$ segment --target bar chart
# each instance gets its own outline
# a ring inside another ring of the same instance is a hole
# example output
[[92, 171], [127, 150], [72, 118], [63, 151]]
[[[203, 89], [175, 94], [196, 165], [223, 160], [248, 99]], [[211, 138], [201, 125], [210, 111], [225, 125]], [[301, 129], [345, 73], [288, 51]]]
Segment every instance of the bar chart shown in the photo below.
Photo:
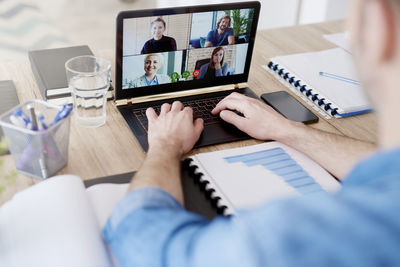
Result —
[[283, 179], [285, 183], [294, 188], [299, 194], [304, 195], [324, 191], [324, 189], [316, 182], [314, 178], [309, 175], [283, 148], [276, 148], [238, 155], [234, 156], [224, 157], [225, 161], [230, 164], [237, 163], [243, 163], [249, 168], [257, 166], [261, 166]]

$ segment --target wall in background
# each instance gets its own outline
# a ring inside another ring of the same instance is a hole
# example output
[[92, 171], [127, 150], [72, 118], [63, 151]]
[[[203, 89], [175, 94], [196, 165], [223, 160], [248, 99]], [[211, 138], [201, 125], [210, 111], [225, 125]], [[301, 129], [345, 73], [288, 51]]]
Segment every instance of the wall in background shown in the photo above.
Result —
[[[259, 28], [263, 29], [279, 27], [292, 26], [298, 24], [316, 23], [331, 20], [342, 19], [346, 18], [350, 0], [260, 0], [262, 6], [259, 23]], [[226, 2], [243, 2], [243, 0], [206, 0], [202, 1], [196, 0], [177, 0], [173, 1], [167, 0], [157, 0], [157, 5], [160, 7], [167, 7], [173, 5], [177, 6], [198, 5]]]

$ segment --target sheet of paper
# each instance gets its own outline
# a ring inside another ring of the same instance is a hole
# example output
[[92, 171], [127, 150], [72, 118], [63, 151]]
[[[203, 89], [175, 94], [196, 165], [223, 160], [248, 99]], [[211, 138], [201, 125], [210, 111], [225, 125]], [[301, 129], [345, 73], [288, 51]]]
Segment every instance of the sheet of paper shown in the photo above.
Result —
[[100, 229], [90, 203], [86, 195], [82, 181], [79, 177], [65, 175], [46, 180], [15, 195], [13, 199], [3, 205], [0, 209], [0, 266], [35, 266], [46, 267], [63, 266], [68, 267], [111, 266], [109, 258], [100, 234]]
[[328, 34], [322, 36], [325, 38], [325, 39], [350, 53], [351, 53], [350, 42], [350, 36], [349, 32], [342, 32], [344, 33]]
[[231, 210], [228, 212], [233, 212], [238, 209], [245, 209], [254, 207], [268, 201], [276, 199], [307, 194], [323, 190], [328, 191], [336, 191], [339, 187], [339, 183], [328, 173], [313, 161], [303, 154], [289, 147], [277, 142], [269, 142], [258, 145], [206, 153], [199, 154], [195, 156], [197, 163], [210, 179], [212, 186], [222, 195], [222, 199], [226, 201]]
[[114, 208], [118, 201], [122, 199], [126, 194], [129, 188], [129, 184], [110, 184], [107, 183], [103, 184], [98, 184], [90, 187], [86, 190], [92, 206], [99, 224], [101, 228], [105, 228], [104, 227]]
[[297, 79], [301, 80], [301, 84], [306, 84], [310, 88], [314, 89], [322, 97], [330, 100], [336, 106], [342, 109], [345, 113], [367, 109], [371, 106], [361, 86], [322, 76], [318, 73], [324, 72], [355, 80], [358, 80], [352, 57], [349, 53], [340, 48], [333, 49], [316, 52], [296, 54], [284, 56], [280, 56], [272, 59], [273, 62], [278, 64]]

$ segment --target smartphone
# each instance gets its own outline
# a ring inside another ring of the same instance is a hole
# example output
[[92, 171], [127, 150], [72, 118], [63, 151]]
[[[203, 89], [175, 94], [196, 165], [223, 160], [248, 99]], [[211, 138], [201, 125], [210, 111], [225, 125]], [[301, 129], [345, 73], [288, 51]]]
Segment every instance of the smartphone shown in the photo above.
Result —
[[306, 124], [318, 122], [319, 118], [286, 91], [277, 91], [279, 92], [268, 93], [261, 95], [261, 99], [282, 115], [287, 118], [294, 121], [301, 122]]

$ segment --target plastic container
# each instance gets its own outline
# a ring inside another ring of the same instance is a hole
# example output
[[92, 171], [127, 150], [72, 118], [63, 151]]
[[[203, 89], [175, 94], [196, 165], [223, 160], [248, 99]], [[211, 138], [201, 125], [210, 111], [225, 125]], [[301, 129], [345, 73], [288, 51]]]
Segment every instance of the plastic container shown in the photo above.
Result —
[[[0, 116], [0, 124], [2, 127], [9, 146], [9, 149], [13, 157], [17, 170], [28, 175], [39, 178], [47, 178], [52, 176], [66, 165], [68, 160], [69, 131], [70, 131], [70, 113], [64, 118], [58, 121], [54, 122], [55, 117], [63, 107], [51, 104], [38, 100], [33, 100], [17, 106]], [[20, 109], [29, 120], [30, 113], [29, 106], [33, 107], [36, 114], [40, 114], [37, 118], [39, 130], [35, 131], [25, 127], [21, 121], [23, 122], [23, 116], [16, 116], [14, 111]], [[15, 117], [19, 117], [19, 123], [16, 123]], [[48, 128], [43, 127], [44, 123]]]

